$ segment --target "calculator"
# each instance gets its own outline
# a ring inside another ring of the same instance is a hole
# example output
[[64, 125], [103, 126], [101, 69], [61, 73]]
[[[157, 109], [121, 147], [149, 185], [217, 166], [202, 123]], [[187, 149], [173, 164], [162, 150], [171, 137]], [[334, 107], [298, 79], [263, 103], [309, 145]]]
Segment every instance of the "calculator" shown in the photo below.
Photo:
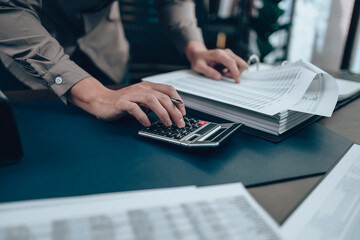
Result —
[[184, 117], [185, 124], [185, 128], [179, 128], [174, 124], [169, 127], [165, 126], [161, 121], [154, 122], [151, 126], [144, 128], [137, 133], [141, 136], [146, 137], [153, 139], [161, 141], [186, 147], [216, 147], [220, 145], [227, 139], [237, 131], [244, 124], [240, 123], [222, 123], [222, 124], [191, 118]]

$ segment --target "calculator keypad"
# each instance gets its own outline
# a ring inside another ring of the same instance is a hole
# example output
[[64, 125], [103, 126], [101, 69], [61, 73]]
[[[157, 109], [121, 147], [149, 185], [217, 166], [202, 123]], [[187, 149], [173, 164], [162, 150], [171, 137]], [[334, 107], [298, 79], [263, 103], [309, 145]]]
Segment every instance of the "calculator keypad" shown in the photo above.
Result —
[[193, 132], [207, 123], [206, 121], [198, 120], [194, 118], [190, 118], [184, 117], [185, 127], [183, 128], [179, 128], [175, 125], [173, 123], [173, 125], [169, 127], [165, 126], [162, 122], [159, 121], [153, 124], [149, 127], [144, 128], [142, 131], [145, 132], [150, 133], [169, 138], [179, 140]]

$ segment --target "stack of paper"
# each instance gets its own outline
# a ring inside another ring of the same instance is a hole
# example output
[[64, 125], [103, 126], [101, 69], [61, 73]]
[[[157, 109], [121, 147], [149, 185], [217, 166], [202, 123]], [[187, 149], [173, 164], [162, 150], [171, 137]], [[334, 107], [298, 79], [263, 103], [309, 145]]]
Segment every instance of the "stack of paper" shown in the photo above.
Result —
[[339, 96], [338, 101], [343, 101], [356, 95], [360, 93], [360, 82], [356, 82], [348, 80], [335, 78], [339, 88]]
[[258, 71], [246, 71], [242, 75], [240, 84], [235, 84], [233, 80], [224, 77], [221, 81], [216, 81], [197, 74], [189, 70], [178, 71], [145, 78], [144, 81], [148, 81], [172, 85], [179, 91], [187, 107], [231, 121], [236, 122], [244, 122], [246, 126], [275, 135], [279, 135], [293, 128], [308, 119], [314, 115], [318, 115], [330, 117], [335, 107], [338, 97], [338, 88], [336, 82], [333, 77], [311, 64], [303, 61], [298, 62], [284, 66]]
[[186, 240], [239, 239], [275, 240], [281, 238], [278, 225], [272, 219], [251, 197], [241, 183], [199, 188], [193, 187], [187, 187], [158, 190], [150, 190], [126, 193], [107, 194], [63, 199], [33, 201], [20, 203], [0, 205], [0, 240], [24, 239], [43, 240], [49, 239], [58, 240], [82, 239], [135, 240], [182, 239]]

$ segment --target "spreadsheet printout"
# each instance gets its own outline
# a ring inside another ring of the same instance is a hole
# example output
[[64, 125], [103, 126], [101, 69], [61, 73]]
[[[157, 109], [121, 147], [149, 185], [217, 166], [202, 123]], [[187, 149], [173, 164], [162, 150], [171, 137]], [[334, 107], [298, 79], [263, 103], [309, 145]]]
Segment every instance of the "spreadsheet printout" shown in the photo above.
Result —
[[216, 81], [195, 73], [190, 70], [182, 70], [145, 78], [142, 80], [171, 85], [181, 92], [217, 101], [268, 115], [273, 115], [286, 110], [292, 110], [300, 112], [325, 116], [331, 116], [336, 104], [338, 97], [338, 89], [335, 79], [317, 67], [309, 63], [299, 60], [297, 62], [283, 66], [273, 67], [261, 67], [262, 70], [256, 71], [253, 66], [242, 74], [240, 84], [235, 84], [233, 80], [223, 77], [221, 81]]
[[33, 204], [21, 208], [21, 202], [18, 211], [15, 207], [8, 208], [4, 207], [0, 209], [0, 240], [25, 239], [107, 239], [132, 240], [183, 239], [190, 240], [197, 239], [201, 240], [220, 239], [282, 239], [278, 225], [271, 218], [250, 196], [242, 184], [229, 184], [196, 189], [183, 189], [179, 191], [170, 190], [166, 192], [142, 195], [142, 194], [132, 197], [128, 195], [123, 198], [115, 197], [112, 201], [109, 197], [103, 202], [99, 196], [94, 202], [84, 197], [84, 201], [78, 199], [72, 204], [72, 200], [59, 202], [55, 204], [45, 204], [42, 208], [39, 204], [34, 209]]
[[317, 74], [316, 75], [309, 87], [300, 101], [295, 105], [288, 109], [291, 110], [305, 113], [331, 117], [337, 102], [339, 93], [338, 85], [335, 79], [324, 71], [313, 65], [302, 61], [299, 61], [291, 65], [307, 68]]
[[294, 105], [299, 102], [317, 74], [305, 68], [287, 66], [289, 67], [277, 68], [255, 72], [246, 71], [242, 75], [240, 84], [235, 84], [233, 80], [225, 78], [221, 81], [212, 80], [203, 76], [197, 74], [189, 70], [184, 70], [145, 78], [142, 80], [171, 85], [178, 91], [217, 101], [268, 115], [274, 115], [282, 111], [287, 110]]
[[360, 218], [360, 145], [354, 144], [346, 154], [337, 164], [333, 169], [320, 183], [294, 212], [284, 223], [281, 228], [284, 238], [291, 240], [304, 239], [323, 240], [345, 240], [360, 239], [360, 227], [359, 229]]

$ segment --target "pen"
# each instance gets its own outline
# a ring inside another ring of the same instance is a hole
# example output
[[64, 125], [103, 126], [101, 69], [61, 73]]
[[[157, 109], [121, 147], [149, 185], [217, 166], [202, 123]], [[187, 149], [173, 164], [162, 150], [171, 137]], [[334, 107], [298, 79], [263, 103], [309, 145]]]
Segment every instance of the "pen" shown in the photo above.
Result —
[[183, 104], [183, 100], [182, 102], [181, 100], [171, 97], [170, 98], [173, 103], [176, 103]]

